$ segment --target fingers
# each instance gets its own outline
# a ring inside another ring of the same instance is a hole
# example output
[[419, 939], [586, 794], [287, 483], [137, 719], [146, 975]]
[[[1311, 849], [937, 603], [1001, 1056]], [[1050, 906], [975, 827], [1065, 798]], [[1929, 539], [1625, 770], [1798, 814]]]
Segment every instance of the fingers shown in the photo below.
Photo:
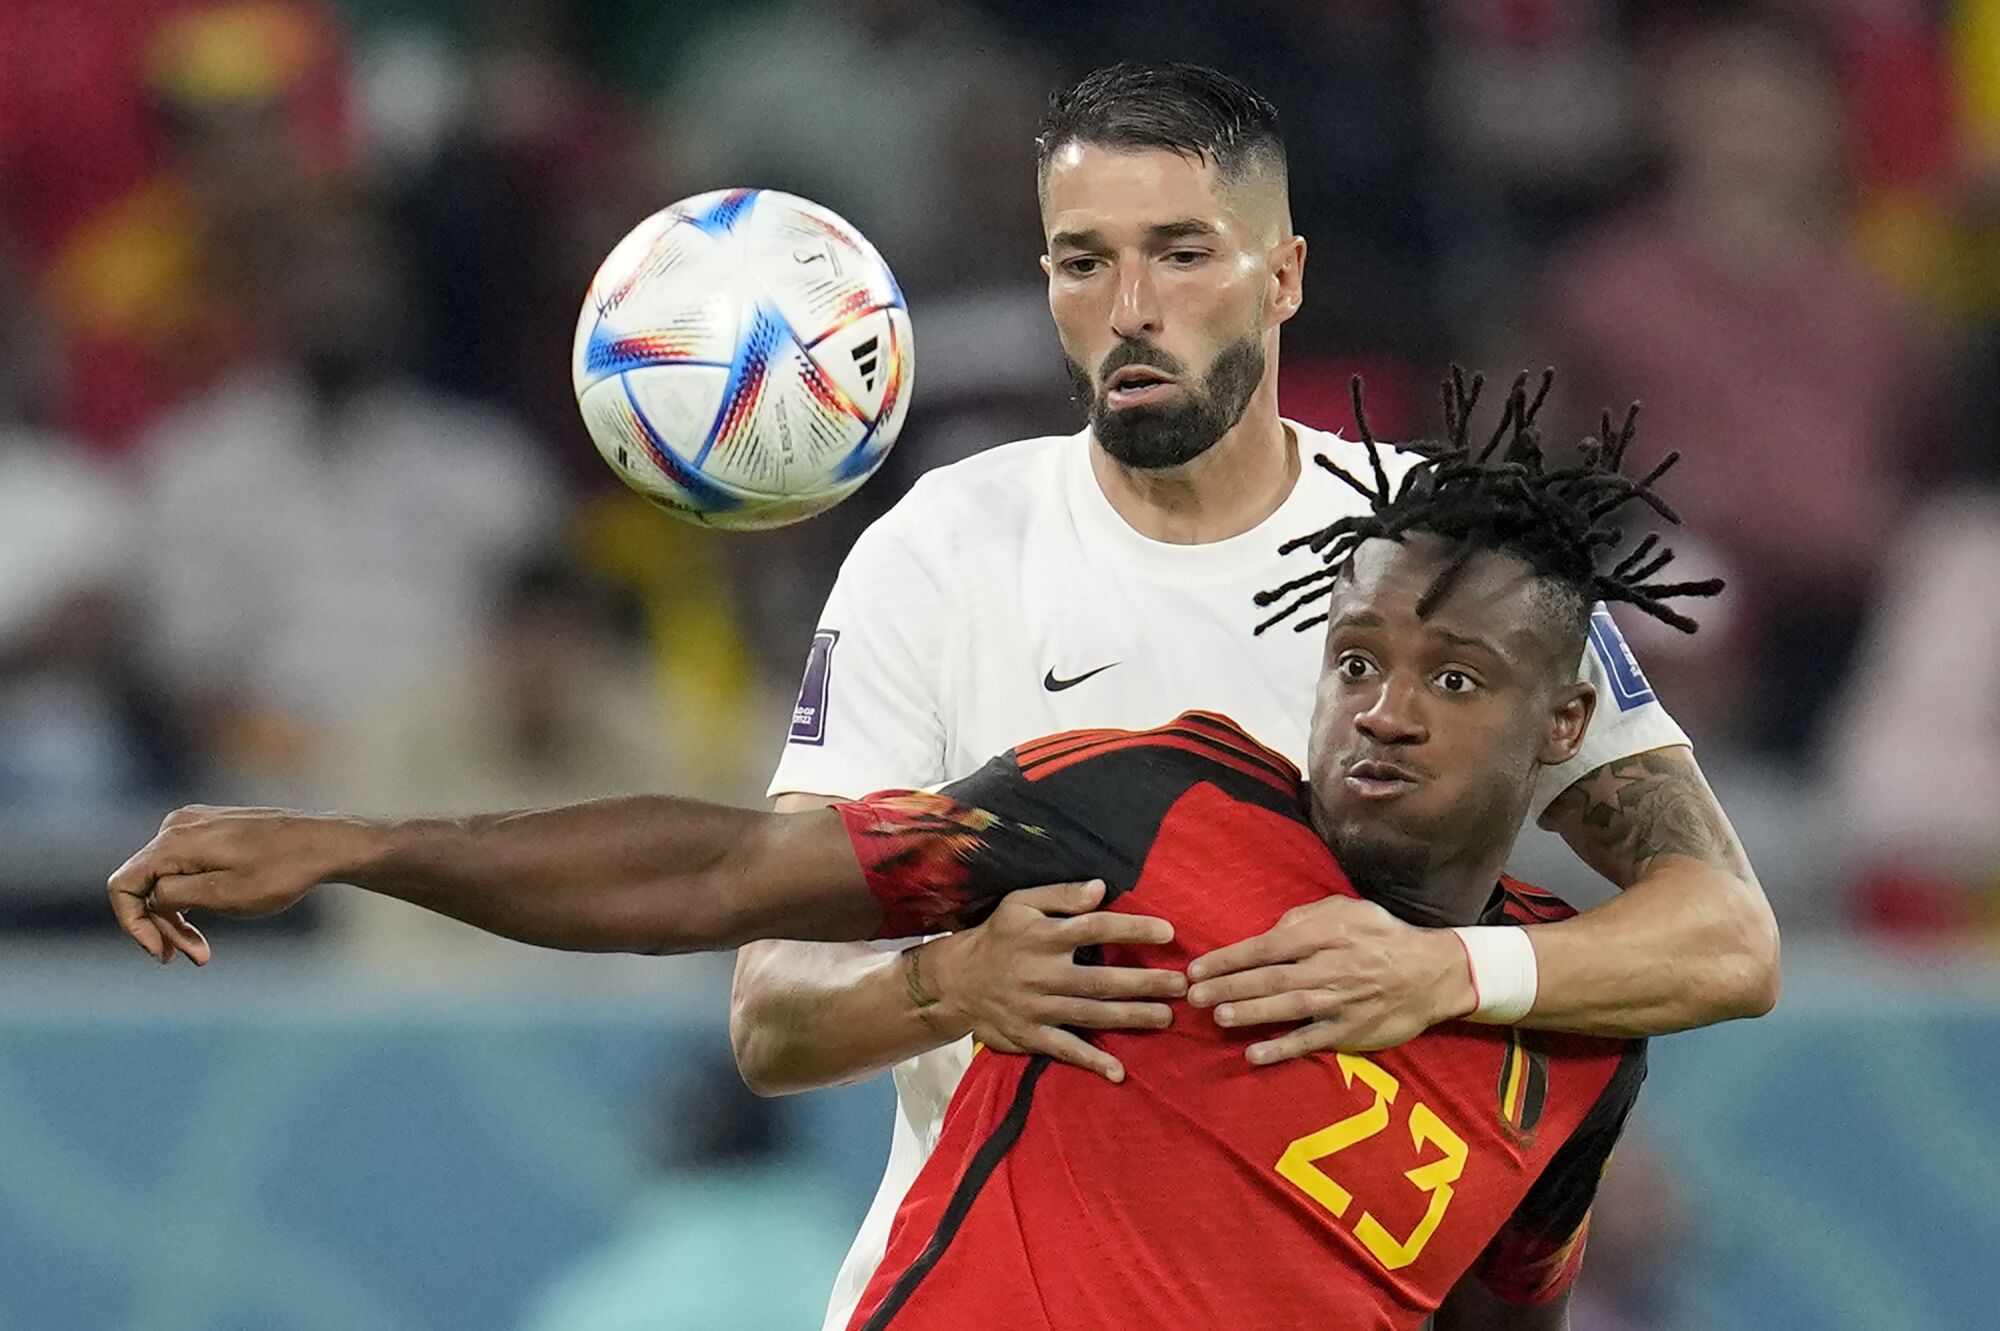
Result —
[[1212, 1007], [1225, 1002], [1259, 998], [1314, 987], [1315, 981], [1300, 964], [1288, 963], [1239, 971], [1193, 985], [1188, 992], [1188, 1000], [1195, 1007]]
[[1184, 997], [1188, 990], [1186, 978], [1178, 971], [1160, 968], [1093, 966], [1072, 965], [1050, 990], [1072, 996], [1095, 999], [1151, 999], [1172, 1000]]
[[1332, 995], [1320, 990], [1294, 990], [1267, 997], [1224, 1003], [1215, 1009], [1216, 1024], [1226, 1027], [1242, 1027], [1320, 1019], [1339, 1012], [1339, 1005]]
[[1077, 998], [1058, 998], [1045, 1001], [1041, 1008], [1044, 1019], [1051, 1025], [1090, 1029], [1159, 1030], [1171, 1024], [1172, 1010], [1163, 1003], [1109, 1002]]
[[191, 908], [211, 910], [226, 914], [241, 912], [232, 910], [226, 888], [227, 873], [220, 870], [194, 873], [170, 873], [159, 876], [150, 890], [150, 904], [154, 913], [181, 912]]
[[211, 958], [211, 951], [205, 936], [177, 912], [156, 911], [150, 916], [156, 928], [175, 949], [188, 957], [196, 966], [205, 966]]
[[1057, 884], [1015, 891], [1003, 898], [1003, 904], [1018, 904], [1050, 915], [1072, 915], [1094, 910], [1104, 898], [1106, 887], [1101, 879], [1092, 881]]
[[1089, 1070], [1114, 1084], [1123, 1082], [1125, 1074], [1122, 1065], [1117, 1059], [1078, 1036], [1055, 1027], [1040, 1027], [1027, 1033], [1017, 1041], [1026, 1052], [1044, 1054], [1058, 1061]]
[[140, 898], [125, 892], [113, 892], [111, 902], [119, 926], [152, 957], [163, 964], [171, 960], [172, 949], [163, 936], [157, 924], [147, 912]]
[[152, 957], [163, 964], [171, 960], [172, 947], [148, 912], [146, 898], [153, 885], [153, 875], [149, 867], [149, 846], [136, 853], [111, 875], [107, 883], [109, 901], [118, 925]]
[[1252, 1044], [1246, 1050], [1246, 1057], [1251, 1063], [1262, 1066], [1285, 1061], [1312, 1053], [1350, 1048], [1341, 1043], [1336, 1029], [1331, 1023], [1314, 1022], [1270, 1040]]
[[1187, 973], [1190, 980], [1198, 982], [1253, 968], [1298, 961], [1320, 949], [1320, 943], [1300, 931], [1293, 930], [1281, 923], [1267, 932], [1206, 954], [1190, 963]]
[[1111, 944], [1134, 945], [1158, 945], [1171, 942], [1174, 934], [1172, 923], [1160, 918], [1113, 911], [1101, 911], [1077, 916], [1061, 921], [1052, 934], [1062, 945], [1073, 948]]

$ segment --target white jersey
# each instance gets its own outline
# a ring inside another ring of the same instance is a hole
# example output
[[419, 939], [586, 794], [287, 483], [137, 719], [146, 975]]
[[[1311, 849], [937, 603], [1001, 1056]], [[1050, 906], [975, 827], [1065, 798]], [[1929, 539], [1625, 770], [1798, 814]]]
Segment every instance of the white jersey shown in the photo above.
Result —
[[[1256, 636], [1254, 594], [1311, 569], [1311, 554], [1277, 555], [1282, 542], [1365, 510], [1362, 497], [1309, 460], [1322, 452], [1357, 476], [1369, 475], [1364, 445], [1287, 422], [1304, 464], [1292, 494], [1258, 527], [1227, 540], [1195, 545], [1159, 543], [1135, 532], [1110, 505], [1090, 468], [1088, 433], [1015, 442], [928, 473], [854, 544], [828, 600], [809, 656], [789, 738], [770, 790], [856, 797], [881, 789], [927, 787], [968, 775], [992, 757], [1034, 737], [1086, 727], [1152, 728], [1193, 707], [1223, 713], [1303, 769], [1324, 636], [1280, 624]], [[945, 1109], [970, 1057], [970, 1040], [900, 1064], [893, 1072], [899, 1107], [885, 1178], [836, 1282], [825, 1326], [844, 1329], [884, 1252], [893, 1216], [936, 1141]], [[1578, 776], [1617, 758], [1688, 741], [1654, 697], [1606, 612], [1598, 610], [1579, 673], [1598, 688], [1599, 705], [1578, 756], [1542, 775], [1534, 815]], [[1413, 458], [1385, 452], [1398, 474]]]

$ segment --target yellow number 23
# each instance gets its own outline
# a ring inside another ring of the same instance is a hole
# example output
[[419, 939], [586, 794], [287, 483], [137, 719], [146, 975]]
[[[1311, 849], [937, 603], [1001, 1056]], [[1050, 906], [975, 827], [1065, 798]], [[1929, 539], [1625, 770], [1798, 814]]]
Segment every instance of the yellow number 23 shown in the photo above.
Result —
[[[1390, 1106], [1395, 1103], [1400, 1087], [1396, 1076], [1364, 1057], [1343, 1053], [1336, 1060], [1345, 1085], [1351, 1089], [1358, 1078], [1374, 1095], [1373, 1103], [1361, 1111], [1291, 1142], [1277, 1163], [1276, 1171], [1337, 1217], [1345, 1217], [1354, 1199], [1351, 1193], [1318, 1167], [1318, 1162], [1383, 1131], [1390, 1123]], [[1408, 1124], [1412, 1142], [1420, 1156], [1429, 1144], [1443, 1154], [1406, 1172], [1410, 1184], [1430, 1198], [1426, 1212], [1407, 1238], [1397, 1239], [1365, 1210], [1353, 1226], [1355, 1235], [1386, 1271], [1404, 1268], [1417, 1259], [1441, 1223], [1467, 1161], [1468, 1145], [1426, 1105], [1418, 1101], [1409, 1109]]]

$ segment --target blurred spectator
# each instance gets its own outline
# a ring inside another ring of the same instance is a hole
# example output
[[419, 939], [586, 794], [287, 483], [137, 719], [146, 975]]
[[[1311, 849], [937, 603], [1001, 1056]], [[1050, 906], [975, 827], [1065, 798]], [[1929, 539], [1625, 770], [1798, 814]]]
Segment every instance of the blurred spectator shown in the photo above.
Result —
[[569, 373], [570, 344], [583, 294], [596, 267], [620, 237], [649, 213], [700, 187], [680, 181], [672, 136], [648, 137], [649, 121], [636, 107], [611, 97], [561, 40], [565, 30], [551, 15], [527, 22], [514, 5], [475, 5], [483, 20], [464, 62], [462, 103], [445, 126], [436, 156], [402, 187], [411, 224], [411, 265], [422, 281], [411, 294], [438, 335], [419, 345], [416, 369], [446, 390], [497, 402], [520, 417], [553, 446], [555, 464], [584, 484], [609, 484], [578, 422]]
[[398, 367], [408, 322], [395, 240], [359, 200], [331, 196], [290, 218], [247, 259], [272, 335], [266, 356], [168, 419], [145, 447], [148, 504], [146, 577], [153, 646], [180, 692], [199, 703], [224, 760], [262, 793], [309, 792], [329, 734], [462, 655], [480, 620], [485, 582], [494, 568], [537, 545], [565, 510], [538, 451], [504, 414], [439, 395], [412, 382]]
[[1576, 219], [1614, 194], [1630, 176], [1636, 96], [1627, 52], [1618, 41], [1617, 7], [1592, 0], [1453, 0], [1437, 7], [1437, 48], [1427, 92], [1453, 172], [1451, 247], [1478, 252], [1461, 258], [1490, 265], [1491, 270], [1455, 287], [1459, 295], [1501, 287], [1522, 257], [1566, 236]]
[[[463, 659], [442, 662], [419, 686], [384, 700], [347, 730], [332, 785], [334, 803], [389, 816], [462, 815], [498, 809], [538, 807], [662, 790], [689, 795], [716, 795], [681, 758], [674, 737], [688, 726], [649, 685], [644, 662], [608, 591], [562, 558], [542, 554], [511, 569], [502, 580], [482, 642]], [[443, 962], [517, 959], [530, 950], [392, 900], [358, 894], [340, 896], [337, 919], [359, 956], [384, 966], [435, 967]]]
[[759, 1099], [744, 1087], [732, 1061], [718, 1057], [689, 1071], [671, 1099], [659, 1146], [661, 1173], [634, 1207], [623, 1233], [585, 1257], [536, 1300], [521, 1326], [524, 1331], [767, 1331], [818, 1326], [851, 1227], [789, 1155], [782, 1127], [783, 1102]]
[[2000, 886], [2000, 597], [2000, 490], [1985, 487], [1932, 503], [1917, 516], [1891, 556], [1886, 590], [1830, 735], [1829, 776], [1876, 892], [1927, 895], [1931, 882], [1944, 891], [1944, 922], [1968, 923], [1976, 910], [1968, 893], [1951, 886]]
[[313, 177], [337, 168], [345, 156], [345, 74], [339, 25], [321, 0], [15, 0], [0, 8], [0, 207], [24, 243], [31, 275], [44, 291], [66, 347], [58, 386], [58, 420], [94, 447], [121, 450], [164, 408], [208, 383], [242, 352], [252, 335], [232, 295], [229, 262], [247, 230]]
[[1873, 583], [1877, 552], [1892, 533], [1923, 447], [1939, 366], [1929, 327], [1863, 267], [1844, 235], [1838, 107], [1827, 66], [1811, 40], [1773, 21], [1730, 20], [1699, 29], [1673, 46], [1663, 72], [1662, 114], [1670, 158], [1670, 182], [1659, 201], [1613, 224], [1553, 267], [1552, 334], [1587, 403], [1645, 399], [1647, 451], [1681, 450], [1688, 459], [1672, 483], [1676, 505], [1738, 570], [1732, 591], [1749, 619], [1747, 742], [1766, 751], [1795, 756], [1844, 672]]
[[27, 299], [8, 265], [0, 262], [0, 806], [60, 809], [66, 806], [93, 807], [179, 785], [191, 760], [174, 742], [160, 699], [137, 676], [128, 600], [133, 497], [117, 478], [90, 461], [72, 442], [40, 425], [48, 398], [47, 357]]
[[[753, 184], [784, 189], [833, 207], [868, 235], [906, 281], [928, 266], [943, 237], [935, 217], [965, 90], [981, 87], [1006, 48], [997, 30], [961, 0], [793, 0], [714, 31], [686, 58], [687, 78], [670, 97], [671, 123], [682, 136], [689, 167], [705, 188]], [[1032, 189], [1032, 175], [1021, 176], [1021, 189]]]

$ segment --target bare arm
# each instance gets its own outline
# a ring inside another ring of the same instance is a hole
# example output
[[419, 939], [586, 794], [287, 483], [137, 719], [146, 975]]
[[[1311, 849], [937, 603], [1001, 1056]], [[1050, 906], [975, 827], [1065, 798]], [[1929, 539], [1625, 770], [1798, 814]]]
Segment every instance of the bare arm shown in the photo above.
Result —
[[[856, 944], [830, 944], [777, 940], [748, 943], [737, 952], [731, 994], [730, 1035], [738, 1066], [747, 1084], [760, 1095], [779, 1095], [860, 1080], [968, 1034], [920, 1003], [907, 968], [922, 961]], [[838, 802], [835, 796], [784, 793], [773, 805], [781, 813], [809, 810]], [[919, 968], [915, 982], [925, 983]]]
[[1562, 836], [1585, 863], [1624, 890], [1619, 896], [1571, 920], [1531, 928], [1540, 978], [1537, 1001], [1522, 1025], [1606, 1035], [1656, 1035], [1766, 1012], [1777, 1002], [1780, 944], [1773, 914], [1733, 829], [1687, 747], [1674, 745], [1611, 762], [1576, 781], [1546, 810], [1541, 824]]
[[1508, 1303], [1489, 1292], [1476, 1277], [1468, 1274], [1454, 1288], [1432, 1320], [1431, 1331], [1568, 1331], [1568, 1289], [1546, 1303], [1531, 1307]]
[[503, 936], [551, 948], [588, 951], [678, 952], [727, 947], [756, 937], [864, 938], [884, 921], [838, 816], [828, 811], [783, 816], [666, 797], [631, 797], [542, 810], [446, 820], [379, 821], [265, 809], [188, 808], [169, 815], [159, 834], [113, 875], [108, 886], [114, 911], [128, 934], [164, 963], [177, 951], [205, 963], [208, 947], [178, 914], [189, 907], [240, 916], [266, 915], [291, 905], [319, 882], [344, 882], [421, 906]]
[[[1161, 1001], [1184, 993], [1186, 980], [1175, 971], [1078, 965], [1075, 949], [1108, 943], [1165, 943], [1172, 935], [1166, 923], [1149, 917], [1092, 910], [1102, 898], [1101, 884], [1069, 883], [1018, 891], [1007, 896], [984, 924], [896, 954], [850, 945], [777, 941], [749, 944], [738, 952], [731, 998], [730, 1033], [740, 1072], [758, 1094], [779, 1095], [859, 1080], [971, 1034], [1001, 1051], [1043, 1053], [1120, 1081], [1124, 1073], [1118, 1061], [1067, 1028], [1156, 1028], [1168, 1024], [1170, 1012]], [[836, 801], [828, 795], [788, 794], [778, 797], [778, 810], [809, 809]]]
[[[1687, 746], [1678, 744], [1614, 761], [1578, 779], [1553, 802], [1542, 818], [1592, 868], [1623, 889], [1618, 897], [1566, 921], [1529, 927], [1540, 977], [1535, 1005], [1517, 1025], [1607, 1036], [1658, 1035], [1767, 1012], [1777, 1000], [1779, 943], [1775, 921], [1747, 858]], [[1250, 1062], [1269, 1063], [1327, 1049], [1356, 1050], [1395, 1046], [1439, 1022], [1469, 1014], [1476, 1004], [1463, 950], [1449, 931], [1412, 927], [1370, 902], [1333, 898], [1291, 910], [1267, 933], [1211, 952], [1190, 965], [1191, 1003], [1215, 1009], [1217, 1023], [1231, 1028], [1302, 1022], [1306, 1024], [1245, 1048]]]

